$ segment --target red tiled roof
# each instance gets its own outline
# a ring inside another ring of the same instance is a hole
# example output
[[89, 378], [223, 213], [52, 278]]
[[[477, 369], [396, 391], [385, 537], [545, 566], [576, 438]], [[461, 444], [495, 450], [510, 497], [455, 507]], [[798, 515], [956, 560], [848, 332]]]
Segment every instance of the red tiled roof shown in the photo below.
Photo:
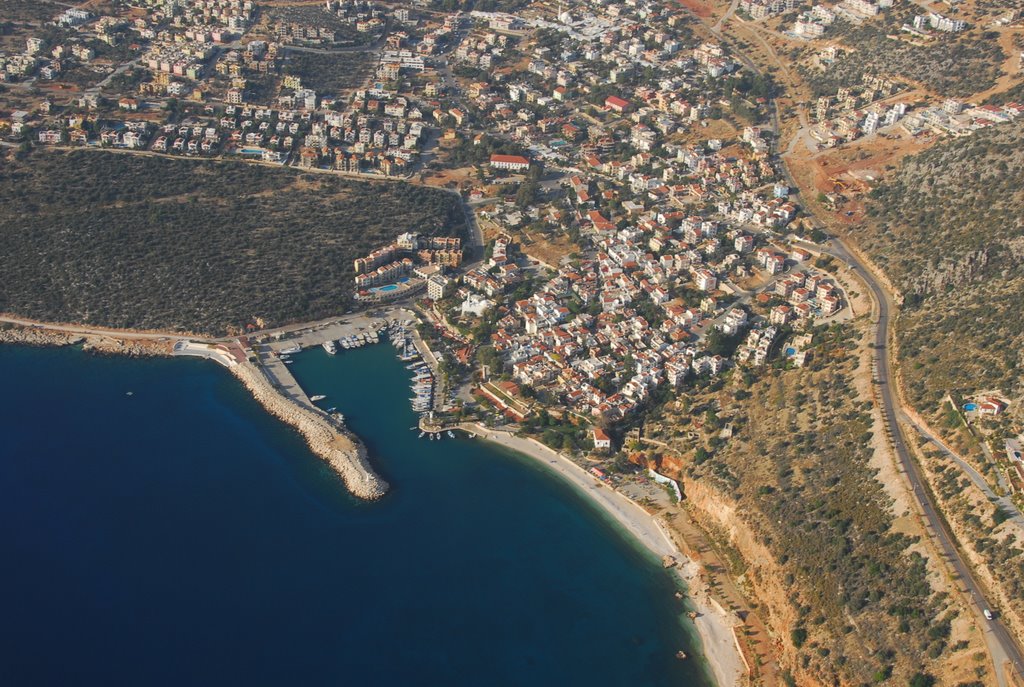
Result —
[[526, 157], [510, 155], [492, 154], [489, 160], [492, 164], [496, 162], [514, 164], [521, 164], [528, 165], [529, 161]]

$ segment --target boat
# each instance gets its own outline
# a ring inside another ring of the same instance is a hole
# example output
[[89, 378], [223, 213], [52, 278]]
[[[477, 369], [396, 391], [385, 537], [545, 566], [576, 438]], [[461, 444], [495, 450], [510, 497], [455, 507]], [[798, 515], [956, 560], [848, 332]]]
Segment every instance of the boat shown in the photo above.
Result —
[[323, 343], [322, 346], [327, 353], [334, 356], [337, 352], [337, 347], [336, 343], [332, 340], [328, 340]]
[[281, 355], [288, 355], [298, 353], [302, 350], [301, 345], [296, 344], [284, 349], [283, 348], [280, 352]]
[[424, 430], [419, 433], [419, 438], [423, 438], [425, 434]]
[[676, 652], [675, 657], [680, 660], [683, 660], [687, 659], [687, 654], [683, 651], [681, 650]]
[[322, 400], [326, 398], [326, 395], [314, 395], [310, 397], [310, 400], [315, 402], [318, 401]]
[[282, 361], [287, 365], [290, 365], [294, 363], [294, 361], [290, 359], [286, 359]]
[[447, 433], [449, 437], [453, 439], [456, 438], [454, 434], [451, 430], [448, 430]]

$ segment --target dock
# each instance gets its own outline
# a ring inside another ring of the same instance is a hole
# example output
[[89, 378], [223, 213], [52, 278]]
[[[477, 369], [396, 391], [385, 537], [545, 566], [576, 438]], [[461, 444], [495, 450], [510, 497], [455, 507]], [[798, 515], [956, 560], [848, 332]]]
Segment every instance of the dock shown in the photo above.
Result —
[[309, 409], [318, 410], [294, 377], [282, 359], [265, 348], [261, 348], [256, 352], [260, 365], [271, 383], [282, 394], [299, 405]]

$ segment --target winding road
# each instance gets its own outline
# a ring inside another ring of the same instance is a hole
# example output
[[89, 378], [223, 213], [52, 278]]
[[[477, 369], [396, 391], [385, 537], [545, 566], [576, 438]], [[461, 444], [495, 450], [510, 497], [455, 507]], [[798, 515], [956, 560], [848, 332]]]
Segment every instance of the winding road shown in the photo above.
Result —
[[960, 554], [955, 538], [947, 529], [944, 519], [940, 516], [920, 470], [907, 447], [906, 439], [898, 420], [900, 408], [890, 384], [891, 379], [888, 340], [890, 329], [890, 299], [878, 281], [863, 262], [838, 239], [831, 239], [824, 251], [841, 260], [858, 273], [871, 292], [878, 309], [874, 341], [878, 399], [890, 436], [892, 445], [933, 541], [939, 546], [945, 559], [963, 585], [963, 591], [970, 600], [985, 632], [985, 639], [996, 666], [997, 678], [1001, 686], [1007, 684], [1003, 668], [1006, 662], [1011, 663], [1019, 675], [1024, 675], [1024, 656], [1010, 633], [998, 619], [984, 619], [983, 610], [992, 608], [981, 586]]
[[[878, 399], [899, 465], [906, 476], [912, 494], [930, 535], [951, 569], [963, 585], [962, 591], [970, 598], [972, 609], [984, 630], [984, 638], [995, 667], [997, 683], [1002, 687], [1008, 686], [1007, 665], [1009, 664], [1018, 677], [1024, 677], [1024, 656], [1014, 637], [998, 619], [987, 620], [982, 611], [992, 608], [983, 590], [957, 548], [955, 537], [948, 531], [944, 520], [939, 514], [919, 468], [909, 452], [899, 420], [904, 415], [890, 386], [890, 363], [888, 341], [891, 324], [890, 317], [891, 301], [879, 282], [860, 258], [838, 239], [833, 238], [823, 247], [818, 248], [843, 261], [861, 277], [870, 291], [879, 311], [875, 326], [875, 353]], [[798, 105], [797, 110], [801, 126], [783, 154], [779, 155], [781, 171], [791, 189], [800, 189], [790, 172], [785, 156], [792, 152], [799, 138], [804, 136], [808, 127], [805, 109]], [[683, 10], [705, 25], [716, 38], [728, 45], [734, 42], [722, 33], [723, 25], [734, 16], [739, 0], [732, 0], [730, 6], [714, 25], [709, 24], [683, 6]], [[780, 154], [782, 146], [778, 138], [781, 132], [777, 98], [772, 98], [771, 129], [775, 135], [775, 153]], [[757, 74], [763, 73], [752, 60], [734, 44], [730, 48], [735, 56], [749, 69]], [[917, 425], [912, 425], [923, 437], [948, 453], [948, 448]], [[781, 70], [787, 68], [773, 51], [769, 50]]]
[[[948, 531], [945, 521], [939, 514], [920, 469], [910, 453], [899, 420], [905, 417], [890, 385], [890, 362], [888, 342], [891, 325], [891, 299], [865, 263], [839, 239], [833, 238], [821, 250], [843, 261], [860, 276], [867, 286], [877, 307], [878, 317], [875, 323], [875, 357], [878, 400], [891, 438], [892, 446], [930, 536], [963, 586], [962, 591], [969, 597], [980, 626], [984, 628], [984, 638], [995, 665], [998, 684], [1003, 687], [1008, 684], [1005, 666], [1010, 663], [1018, 676], [1024, 677], [1024, 656], [1014, 637], [996, 617], [989, 621], [982, 612], [992, 608], [982, 587], [961, 555], [954, 536]], [[728, 42], [721, 32], [722, 25], [733, 16], [738, 2], [734, 1], [716, 25], [708, 27], [714, 35], [724, 42]], [[806, 114], [803, 107], [797, 106], [801, 126], [787, 148], [787, 154], [792, 151], [797, 139], [803, 136], [807, 130]], [[777, 137], [781, 131], [777, 100], [773, 98], [771, 115], [772, 129]], [[784, 154], [779, 156], [782, 172], [791, 188], [800, 188], [791, 174]], [[756, 73], [762, 73], [749, 57], [733, 45], [734, 53], [746, 67]], [[944, 444], [915, 424], [911, 423], [921, 436], [946, 452], [952, 454]], [[773, 51], [769, 50], [781, 69], [786, 69]], [[1016, 517], [1020, 512], [1014, 508], [1008, 510]], [[776, 138], [776, 153], [782, 143]], [[953, 455], [958, 465], [963, 462]], [[966, 474], [975, 480], [969, 469]]]

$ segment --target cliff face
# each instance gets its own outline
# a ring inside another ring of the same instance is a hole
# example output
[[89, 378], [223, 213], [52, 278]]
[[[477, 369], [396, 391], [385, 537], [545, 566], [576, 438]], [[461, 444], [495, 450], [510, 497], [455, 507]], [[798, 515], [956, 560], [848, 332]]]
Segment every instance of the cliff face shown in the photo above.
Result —
[[261, 371], [250, 363], [244, 363], [230, 369], [268, 412], [294, 427], [303, 435], [312, 451], [322, 458], [337, 472], [353, 495], [366, 500], [380, 499], [387, 491], [390, 486], [374, 472], [367, 459], [365, 447], [357, 437], [320, 415], [300, 406], [283, 396], [272, 387]]
[[[791, 592], [783, 583], [785, 574], [770, 550], [762, 542], [758, 534], [737, 511], [738, 503], [733, 496], [714, 487], [705, 481], [683, 476], [680, 480], [690, 515], [705, 531], [725, 540], [742, 558], [745, 567], [742, 573], [742, 584], [751, 599], [756, 600], [759, 613], [767, 626], [773, 629], [776, 636], [774, 647], [783, 665], [795, 665], [798, 661], [798, 653], [789, 640], [789, 631], [797, 625], [798, 617], [789, 599]], [[805, 684], [815, 684], [813, 680]]]

